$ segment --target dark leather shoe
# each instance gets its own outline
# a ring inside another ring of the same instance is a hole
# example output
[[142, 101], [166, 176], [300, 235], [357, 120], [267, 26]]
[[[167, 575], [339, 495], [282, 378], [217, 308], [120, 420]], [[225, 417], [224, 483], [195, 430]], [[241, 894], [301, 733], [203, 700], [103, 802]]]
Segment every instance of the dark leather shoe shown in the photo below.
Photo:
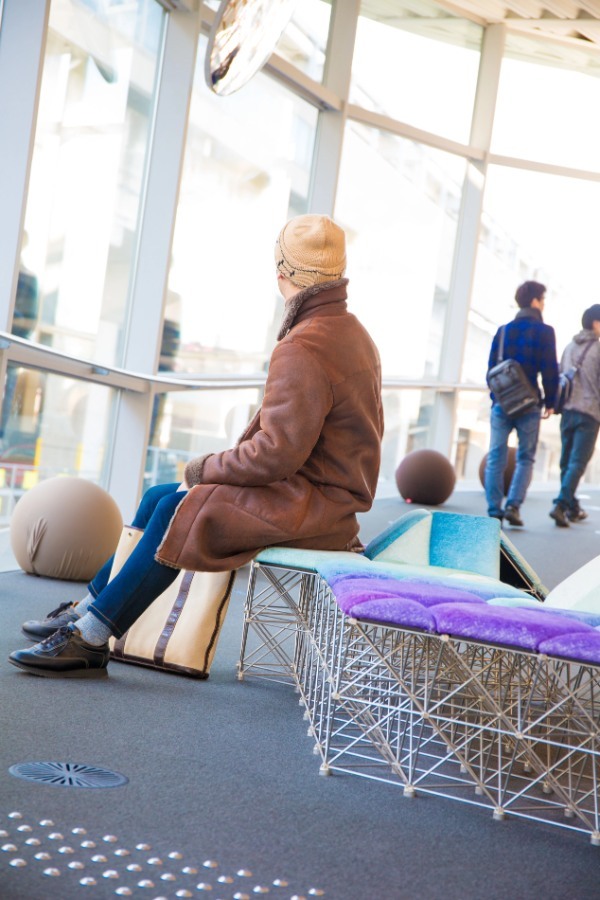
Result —
[[40, 641], [52, 635], [61, 627], [76, 621], [78, 617], [75, 611], [75, 604], [67, 602], [62, 604], [56, 609], [52, 611], [42, 620], [30, 620], [23, 623], [22, 630], [27, 637]]
[[71, 624], [61, 628], [45, 640], [30, 648], [13, 652], [9, 657], [10, 663], [34, 675], [52, 678], [69, 677], [76, 678], [97, 678], [106, 677], [110, 652], [108, 643], [100, 646], [94, 646], [84, 641], [76, 627]]
[[553, 518], [557, 526], [562, 527], [569, 527], [569, 523], [566, 512], [561, 506], [555, 505], [549, 514], [551, 518]]
[[580, 507], [572, 509], [569, 509], [566, 514], [569, 521], [575, 523], [580, 522], [588, 518], [588, 514], [585, 510]]
[[504, 510], [504, 517], [509, 523], [511, 525], [517, 527], [521, 527], [525, 525], [520, 515], [519, 510], [516, 506], [507, 505]]

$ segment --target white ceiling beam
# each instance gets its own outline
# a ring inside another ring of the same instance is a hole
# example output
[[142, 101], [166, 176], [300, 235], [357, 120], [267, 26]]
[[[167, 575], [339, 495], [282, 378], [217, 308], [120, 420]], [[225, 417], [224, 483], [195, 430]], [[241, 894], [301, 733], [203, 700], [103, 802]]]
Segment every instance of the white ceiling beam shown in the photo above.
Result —
[[546, 10], [557, 17], [568, 19], [576, 18], [580, 9], [580, 4], [574, 0], [545, 0], [543, 5]]
[[580, 9], [590, 14], [595, 17], [600, 18], [600, 0], [579, 0], [578, 5]]
[[506, 8], [504, 3], [496, 2], [493, 0], [483, 0], [483, 2], [478, 2], [478, 0], [460, 0], [460, 2], [451, 2], [451, 0], [440, 0], [438, 5], [457, 15], [471, 20], [483, 25], [491, 23], [495, 23], [502, 22], [505, 17]]
[[516, 28], [533, 32], [547, 31], [557, 34], [568, 34], [574, 32], [578, 32], [583, 33], [584, 29], [596, 30], [600, 29], [600, 20], [591, 18], [575, 19], [552, 19], [548, 18], [536, 19], [523, 19], [507, 18], [506, 23], [508, 28]]
[[[511, 12], [528, 19], [531, 18], [538, 18], [543, 14], [544, 6], [536, 0], [510, 0], [505, 5], [506, 13]], [[508, 15], [504, 16], [508, 19]]]

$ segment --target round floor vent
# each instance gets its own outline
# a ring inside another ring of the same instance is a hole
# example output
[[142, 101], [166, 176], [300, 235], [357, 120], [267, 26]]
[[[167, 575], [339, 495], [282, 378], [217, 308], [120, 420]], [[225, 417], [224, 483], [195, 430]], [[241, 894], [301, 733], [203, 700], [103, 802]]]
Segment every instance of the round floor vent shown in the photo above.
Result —
[[12, 766], [9, 770], [10, 774], [18, 778], [52, 786], [86, 788], [109, 788], [121, 786], [129, 782], [126, 777], [118, 773], [99, 767], [90, 765], [66, 762], [52, 762], [45, 761], [23, 763]]

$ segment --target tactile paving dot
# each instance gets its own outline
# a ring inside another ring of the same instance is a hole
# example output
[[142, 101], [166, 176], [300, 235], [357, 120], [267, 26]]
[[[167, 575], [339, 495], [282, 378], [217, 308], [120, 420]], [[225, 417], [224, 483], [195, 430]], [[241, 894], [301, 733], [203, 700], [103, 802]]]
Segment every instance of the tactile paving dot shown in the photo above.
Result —
[[[163, 851], [149, 856], [137, 856], [137, 862], [121, 863], [126, 868], [118, 870], [110, 867], [119, 858], [131, 856], [132, 852], [137, 851], [142, 854], [152, 850], [152, 844], [142, 841], [128, 847], [119, 836], [112, 834], [88, 834], [87, 828], [56, 825], [53, 819], [47, 818], [29, 824], [21, 811], [14, 810], [6, 815], [0, 834], [0, 848], [8, 857], [8, 862], [14, 871], [25, 870], [31, 861], [29, 877], [61, 878], [66, 883], [59, 890], [65, 897], [71, 895], [75, 887], [91, 887], [113, 881], [115, 896], [146, 896], [150, 900], [193, 897], [200, 893], [210, 893], [215, 900], [249, 900], [254, 896], [271, 894], [279, 900], [308, 900], [326, 895], [324, 891], [315, 887], [296, 893], [281, 890], [289, 887], [289, 882], [283, 878], [247, 884], [245, 890], [235, 889], [236, 878], [247, 879], [254, 877], [251, 868], [221, 865], [215, 858], [208, 857], [169, 872], [162, 869], [167, 859], [174, 862], [183, 860], [185, 854], [178, 850]], [[172, 885], [168, 898], [157, 894], [156, 888], [161, 889], [160, 881], [167, 889], [167, 883]], [[77, 845], [71, 847], [65, 834], [85, 838]], [[203, 868], [211, 881], [195, 881], [198, 874]], [[105, 852], [98, 853], [99, 844]], [[102, 868], [100, 864], [107, 863], [109, 867]], [[82, 874], [89, 865], [88, 874]], [[180, 883], [175, 891], [175, 882]], [[106, 845], [117, 845], [114, 849]]]

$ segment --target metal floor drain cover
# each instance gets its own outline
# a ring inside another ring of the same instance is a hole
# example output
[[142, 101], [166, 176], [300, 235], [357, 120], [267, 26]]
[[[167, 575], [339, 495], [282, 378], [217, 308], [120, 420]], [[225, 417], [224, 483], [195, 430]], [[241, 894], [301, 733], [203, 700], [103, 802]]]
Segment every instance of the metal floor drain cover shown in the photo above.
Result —
[[53, 786], [87, 788], [109, 788], [121, 786], [129, 782], [126, 777], [118, 773], [100, 767], [83, 764], [64, 762], [50, 762], [45, 761], [23, 763], [10, 767], [9, 772], [15, 777], [29, 781]]

